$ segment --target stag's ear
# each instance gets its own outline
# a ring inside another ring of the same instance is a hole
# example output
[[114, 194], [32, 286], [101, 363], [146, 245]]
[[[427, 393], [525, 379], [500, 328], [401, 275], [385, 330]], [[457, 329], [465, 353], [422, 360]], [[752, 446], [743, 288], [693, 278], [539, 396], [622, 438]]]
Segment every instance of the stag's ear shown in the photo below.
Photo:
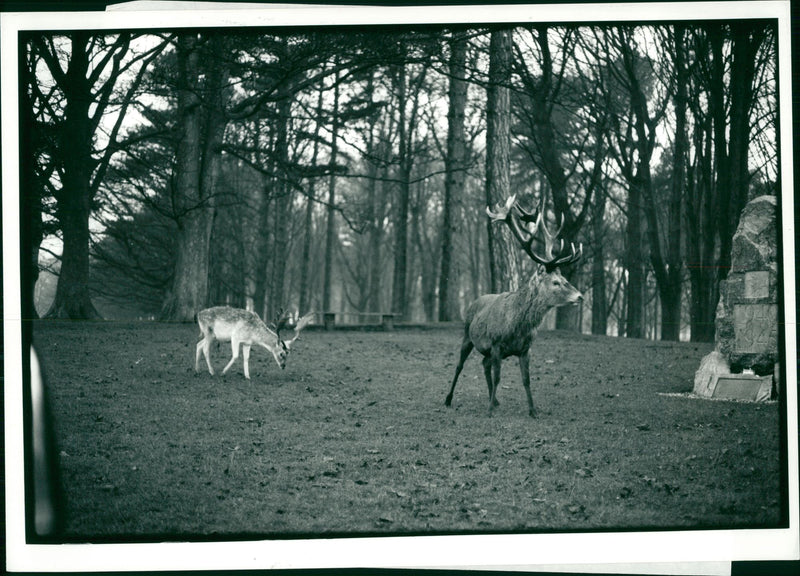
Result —
[[543, 275], [549, 273], [546, 266], [543, 264], [537, 264], [536, 267], [536, 271], [537, 275]]

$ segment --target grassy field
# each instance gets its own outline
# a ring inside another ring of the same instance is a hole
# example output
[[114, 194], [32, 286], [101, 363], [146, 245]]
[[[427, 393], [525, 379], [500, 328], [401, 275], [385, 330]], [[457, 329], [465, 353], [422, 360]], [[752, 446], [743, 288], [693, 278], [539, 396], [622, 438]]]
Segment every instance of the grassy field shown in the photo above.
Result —
[[[506, 361], [494, 417], [487, 417], [487, 392], [478, 355], [469, 359], [449, 410], [444, 403], [460, 345], [461, 328], [399, 329], [394, 332], [308, 331], [296, 344], [283, 372], [266, 351], [253, 349], [250, 364], [252, 381], [245, 381], [240, 360], [225, 377], [194, 372], [194, 354], [199, 332], [194, 325], [146, 323], [39, 323], [34, 325], [34, 339], [51, 389], [67, 503], [67, 537], [83, 540], [125, 537], [141, 538], [436, 533], [771, 526], [780, 519], [779, 405], [704, 401], [680, 395], [691, 391], [693, 374], [710, 345], [640, 341], [543, 332], [532, 351], [532, 386], [538, 418], [529, 418], [516, 360]], [[228, 345], [213, 351], [218, 374], [230, 356]]]

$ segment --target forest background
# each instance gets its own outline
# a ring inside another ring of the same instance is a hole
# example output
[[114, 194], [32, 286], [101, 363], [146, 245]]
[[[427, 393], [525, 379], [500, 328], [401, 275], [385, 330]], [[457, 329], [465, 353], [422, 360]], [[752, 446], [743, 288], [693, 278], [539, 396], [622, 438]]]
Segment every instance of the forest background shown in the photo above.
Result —
[[584, 259], [564, 273], [586, 296], [582, 307], [557, 310], [547, 326], [587, 333], [712, 342], [719, 285], [729, 272], [732, 237], [747, 199], [779, 190], [776, 23], [768, 19], [624, 25], [455, 26], [24, 33], [21, 72], [23, 222], [31, 223], [22, 245], [27, 262], [22, 278], [29, 306], [24, 315], [64, 318], [142, 318], [189, 322], [200, 308], [223, 303], [252, 309], [269, 319], [281, 308], [340, 313], [343, 321], [358, 321], [360, 312], [394, 312], [406, 323], [458, 320], [469, 302], [482, 293], [515, 288], [532, 267], [500, 225], [492, 226], [484, 210], [514, 194], [530, 209], [544, 201], [551, 226], [563, 221], [562, 238], [584, 246]]

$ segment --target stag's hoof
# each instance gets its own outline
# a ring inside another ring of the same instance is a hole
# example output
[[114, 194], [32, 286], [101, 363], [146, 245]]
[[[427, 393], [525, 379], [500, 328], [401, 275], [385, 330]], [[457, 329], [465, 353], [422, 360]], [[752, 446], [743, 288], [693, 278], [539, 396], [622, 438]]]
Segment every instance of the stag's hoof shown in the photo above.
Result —
[[452, 396], [450, 395], [449, 394], [446, 398], [445, 402], [445, 406], [449, 407], [451, 406]]
[[496, 399], [493, 400], [493, 405], [496, 407], [500, 405], [499, 401]]

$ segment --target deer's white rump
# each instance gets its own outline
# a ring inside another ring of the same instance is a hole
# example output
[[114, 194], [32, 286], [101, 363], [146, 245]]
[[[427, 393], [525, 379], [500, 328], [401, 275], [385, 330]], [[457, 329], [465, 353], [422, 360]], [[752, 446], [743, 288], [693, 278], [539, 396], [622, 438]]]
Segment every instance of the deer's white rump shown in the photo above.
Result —
[[[270, 352], [281, 369], [285, 368], [286, 360], [292, 344], [299, 336], [300, 332], [313, 318], [312, 312], [298, 320], [290, 315], [282, 316], [276, 321], [274, 329], [270, 328], [254, 313], [246, 310], [224, 306], [219, 306], [203, 310], [196, 315], [202, 338], [197, 344], [196, 353], [195, 370], [199, 371], [201, 353], [205, 356], [209, 374], [215, 374], [210, 359], [210, 346], [215, 341], [231, 342], [232, 357], [223, 370], [224, 375], [239, 357], [240, 346], [242, 350], [245, 378], [250, 379], [249, 370], [249, 360], [250, 350], [253, 345], [260, 345]], [[293, 327], [295, 334], [290, 340], [283, 340], [280, 335], [280, 330], [288, 326]]]

